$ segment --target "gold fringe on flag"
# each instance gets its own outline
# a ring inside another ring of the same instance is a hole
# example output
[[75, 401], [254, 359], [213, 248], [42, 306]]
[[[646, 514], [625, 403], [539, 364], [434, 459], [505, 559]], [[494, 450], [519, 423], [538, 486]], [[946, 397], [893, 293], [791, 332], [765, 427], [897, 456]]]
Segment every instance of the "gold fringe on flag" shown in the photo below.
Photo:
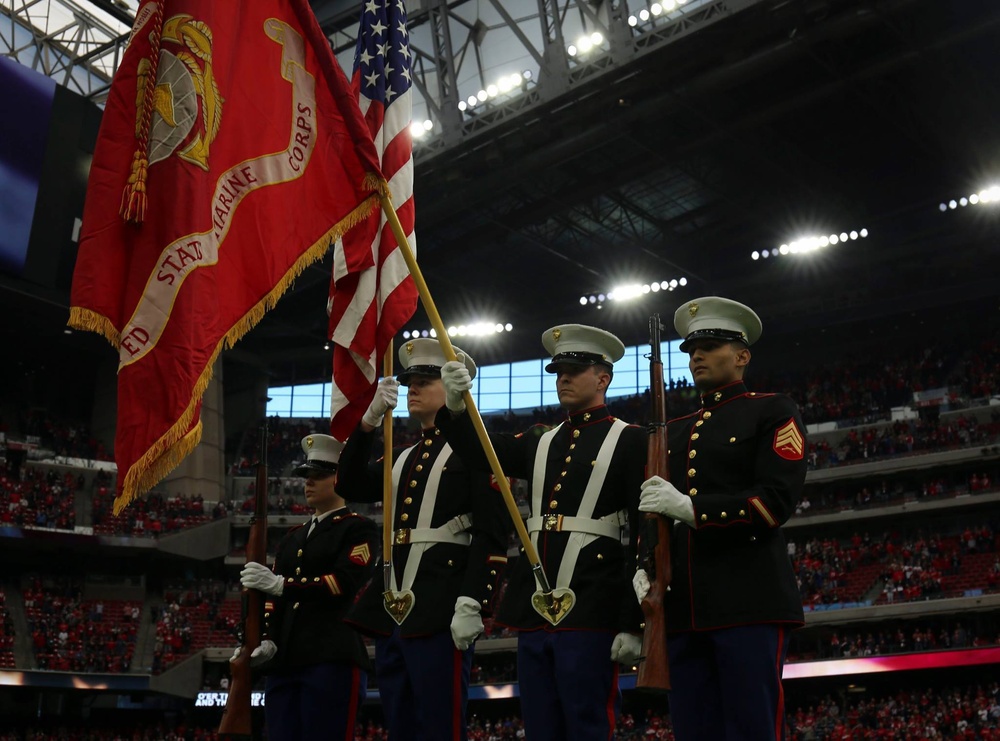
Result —
[[[135, 499], [149, 491], [184, 460], [200, 442], [202, 427], [201, 422], [188, 431], [199, 404], [213, 376], [214, 365], [222, 350], [230, 348], [262, 319], [299, 275], [311, 264], [323, 258], [330, 247], [350, 229], [368, 217], [379, 205], [378, 194], [372, 194], [323, 235], [298, 258], [271, 290], [234, 324], [217, 345], [194, 387], [187, 407], [179, 418], [127, 471], [120, 493], [114, 501], [113, 514], [118, 515]], [[365, 176], [364, 187], [369, 189], [369, 176]], [[372, 190], [382, 191], [382, 186]]]
[[117, 351], [120, 347], [120, 334], [108, 318], [90, 309], [79, 307], [71, 307], [67, 325], [75, 329], [93, 332], [102, 335]]

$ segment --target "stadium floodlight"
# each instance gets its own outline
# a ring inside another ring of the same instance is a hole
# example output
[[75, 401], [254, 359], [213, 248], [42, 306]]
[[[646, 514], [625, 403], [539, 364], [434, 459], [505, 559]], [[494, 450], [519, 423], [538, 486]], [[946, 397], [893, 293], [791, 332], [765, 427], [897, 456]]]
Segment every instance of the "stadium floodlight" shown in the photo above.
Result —
[[688, 282], [686, 277], [643, 283], [625, 284], [614, 287], [610, 291], [580, 296], [580, 305], [592, 304], [597, 308], [602, 308], [605, 302], [623, 302], [632, 300], [651, 293], [657, 293], [661, 291], [673, 291], [679, 287], [686, 286]]
[[751, 259], [755, 261], [772, 257], [807, 254], [812, 252], [860, 238], [867, 238], [869, 231], [865, 228], [848, 232], [833, 233], [826, 235], [811, 235], [802, 237], [783, 244], [771, 250], [753, 250], [750, 254]]
[[992, 203], [1000, 202], [1000, 186], [990, 186], [976, 193], [939, 203], [938, 207], [940, 212], [944, 213], [950, 210], [956, 210], [960, 207], [965, 207], [969, 205], [984, 205]]
[[[486, 337], [512, 331], [514, 326], [510, 323], [503, 323], [496, 321], [478, 321], [467, 324], [455, 325], [447, 327], [449, 337]], [[425, 329], [407, 330], [402, 333], [404, 339], [413, 339], [421, 337], [438, 338], [435, 328]]]

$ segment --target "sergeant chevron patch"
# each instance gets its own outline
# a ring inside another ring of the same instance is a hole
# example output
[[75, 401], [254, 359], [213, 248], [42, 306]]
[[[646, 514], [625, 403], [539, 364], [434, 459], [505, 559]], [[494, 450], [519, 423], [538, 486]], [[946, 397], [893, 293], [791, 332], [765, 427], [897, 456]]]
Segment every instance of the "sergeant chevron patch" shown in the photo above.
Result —
[[790, 418], [787, 422], [776, 431], [774, 439], [773, 447], [776, 453], [783, 458], [789, 460], [801, 460], [803, 457], [804, 439], [795, 422], [794, 418]]
[[349, 559], [353, 562], [360, 565], [367, 565], [370, 559], [370, 550], [367, 542], [354, 547], [349, 554]]

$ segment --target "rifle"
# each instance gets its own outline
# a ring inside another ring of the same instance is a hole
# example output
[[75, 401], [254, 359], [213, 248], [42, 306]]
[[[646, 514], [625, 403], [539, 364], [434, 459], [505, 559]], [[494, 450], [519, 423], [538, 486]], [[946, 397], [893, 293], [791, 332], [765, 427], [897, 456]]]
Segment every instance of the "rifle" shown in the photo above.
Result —
[[[669, 519], [654, 513], [645, 513], [637, 545], [639, 564], [648, 574], [651, 588], [640, 604], [645, 617], [642, 650], [636, 684], [636, 689], [655, 690], [670, 690], [664, 601], [671, 579], [670, 537], [672, 524]], [[658, 314], [650, 316], [650, 388], [652, 411], [647, 459], [647, 477], [657, 475], [669, 481], [666, 409], [662, 362], [660, 350], [662, 325]]]
[[[238, 632], [241, 644], [240, 656], [230, 663], [231, 677], [229, 693], [218, 730], [219, 741], [248, 741], [254, 738], [251, 716], [251, 694], [253, 682], [249, 655], [261, 644], [263, 610], [262, 595], [260, 591], [243, 587], [242, 592], [241, 620]], [[267, 425], [266, 420], [261, 429], [256, 473], [255, 510], [251, 519], [246, 552], [246, 563], [253, 561], [266, 565], [267, 536], [268, 486], [267, 459]]]

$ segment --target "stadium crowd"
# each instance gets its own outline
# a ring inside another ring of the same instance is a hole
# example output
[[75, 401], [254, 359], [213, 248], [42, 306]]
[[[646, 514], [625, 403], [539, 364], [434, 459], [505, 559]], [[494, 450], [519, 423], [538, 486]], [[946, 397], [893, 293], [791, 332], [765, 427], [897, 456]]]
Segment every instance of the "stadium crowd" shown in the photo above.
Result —
[[[992, 682], [961, 687], [935, 687], [849, 694], [837, 699], [828, 694], [800, 703], [794, 696], [790, 698], [788, 741], [997, 741], [1000, 737], [1000, 684]], [[174, 723], [162, 722], [106, 726], [99, 723], [32, 724], [23, 729], [6, 730], [0, 721], [0, 741], [215, 741], [217, 736], [215, 724], [181, 721]], [[669, 716], [659, 710], [637, 711], [622, 714], [615, 736], [617, 741], [675, 741]], [[521, 741], [525, 736], [522, 720], [512, 715], [488, 718], [471, 713], [468, 724], [469, 741]], [[375, 719], [360, 721], [356, 728], [356, 741], [388, 741], [387, 730]]]
[[116, 600], [83, 600], [79, 583], [67, 577], [50, 576], [45, 578], [36, 575], [28, 578], [23, 588], [25, 614], [38, 669], [61, 671], [115, 673], [129, 672], [131, 666], [140, 620], [141, 603]]

